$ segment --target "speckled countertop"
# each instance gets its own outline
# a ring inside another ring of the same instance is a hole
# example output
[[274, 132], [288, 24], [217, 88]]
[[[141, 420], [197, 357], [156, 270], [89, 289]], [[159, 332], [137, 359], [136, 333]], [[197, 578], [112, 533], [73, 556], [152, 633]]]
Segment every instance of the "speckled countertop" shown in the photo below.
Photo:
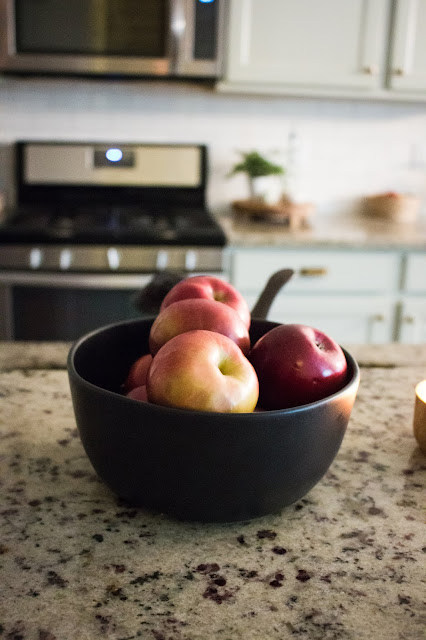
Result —
[[0, 638], [8, 640], [95, 640], [100, 638], [162, 640], [284, 640], [296, 637], [311, 640], [419, 640], [425, 637], [426, 620], [425, 595], [425, 491], [426, 461], [411, 434], [415, 383], [426, 376], [426, 347], [395, 346], [360, 349], [361, 386], [341, 450], [325, 477], [303, 499], [277, 513], [257, 520], [229, 525], [204, 525], [177, 521], [123, 504], [98, 480], [82, 448], [75, 425], [64, 362], [68, 345], [21, 345], [2, 343], [0, 347], [0, 484]]
[[314, 248], [373, 249], [426, 250], [426, 217], [421, 217], [415, 223], [405, 224], [385, 221], [368, 219], [360, 214], [333, 216], [312, 217], [309, 227], [297, 230], [290, 230], [288, 226], [280, 224], [248, 221], [244, 218], [235, 218], [232, 214], [218, 218], [226, 234], [231, 247], [262, 247], [266, 246], [294, 248]]

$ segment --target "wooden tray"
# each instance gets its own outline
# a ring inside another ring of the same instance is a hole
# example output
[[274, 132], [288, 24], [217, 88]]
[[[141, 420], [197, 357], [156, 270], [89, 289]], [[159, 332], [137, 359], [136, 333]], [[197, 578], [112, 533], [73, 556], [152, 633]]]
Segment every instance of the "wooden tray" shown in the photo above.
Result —
[[233, 211], [237, 216], [252, 220], [264, 221], [281, 224], [287, 224], [291, 230], [309, 226], [309, 219], [312, 215], [314, 211], [314, 205], [311, 203], [295, 203], [283, 198], [281, 201], [274, 205], [269, 204], [262, 201], [254, 199], [239, 200], [232, 202]]

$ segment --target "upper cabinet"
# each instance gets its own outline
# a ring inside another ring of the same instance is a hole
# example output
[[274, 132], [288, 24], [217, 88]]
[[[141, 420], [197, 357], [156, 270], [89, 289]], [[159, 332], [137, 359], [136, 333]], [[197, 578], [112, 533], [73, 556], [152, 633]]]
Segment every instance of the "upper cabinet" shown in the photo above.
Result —
[[390, 44], [389, 83], [390, 90], [401, 92], [411, 92], [422, 91], [426, 96], [426, 2], [422, 0], [396, 0], [392, 36]]
[[426, 97], [426, 38], [420, 36], [426, 32], [426, 2], [422, 0], [299, 0], [231, 0], [229, 6], [228, 32], [225, 75], [218, 89], [234, 91], [256, 91], [268, 93], [332, 94], [339, 95], [379, 95], [383, 97], [404, 93]]

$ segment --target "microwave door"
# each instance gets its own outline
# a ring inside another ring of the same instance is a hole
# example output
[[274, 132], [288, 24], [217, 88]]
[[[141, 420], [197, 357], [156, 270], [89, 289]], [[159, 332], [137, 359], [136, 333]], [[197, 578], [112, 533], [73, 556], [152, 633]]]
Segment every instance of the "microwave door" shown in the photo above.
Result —
[[222, 54], [224, 46], [224, 0], [171, 0], [172, 6], [172, 61], [172, 70], [175, 75], [186, 76], [212, 78], [221, 76], [222, 67]]
[[170, 75], [172, 68], [170, 60], [171, 51], [170, 4], [172, 0], [75, 0], [71, 3], [60, 0], [0, 0], [0, 68], [6, 71], [20, 72], [145, 75]]

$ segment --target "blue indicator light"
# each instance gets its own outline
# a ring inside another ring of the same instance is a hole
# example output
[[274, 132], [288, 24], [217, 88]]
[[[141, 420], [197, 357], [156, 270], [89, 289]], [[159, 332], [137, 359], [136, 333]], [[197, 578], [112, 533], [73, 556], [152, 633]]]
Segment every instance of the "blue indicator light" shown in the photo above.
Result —
[[105, 154], [107, 159], [111, 162], [117, 162], [119, 161], [123, 158], [123, 154], [121, 150], [117, 148], [111, 148], [107, 150]]
[[211, 3], [215, 0], [199, 0], [199, 2], [204, 3]]

